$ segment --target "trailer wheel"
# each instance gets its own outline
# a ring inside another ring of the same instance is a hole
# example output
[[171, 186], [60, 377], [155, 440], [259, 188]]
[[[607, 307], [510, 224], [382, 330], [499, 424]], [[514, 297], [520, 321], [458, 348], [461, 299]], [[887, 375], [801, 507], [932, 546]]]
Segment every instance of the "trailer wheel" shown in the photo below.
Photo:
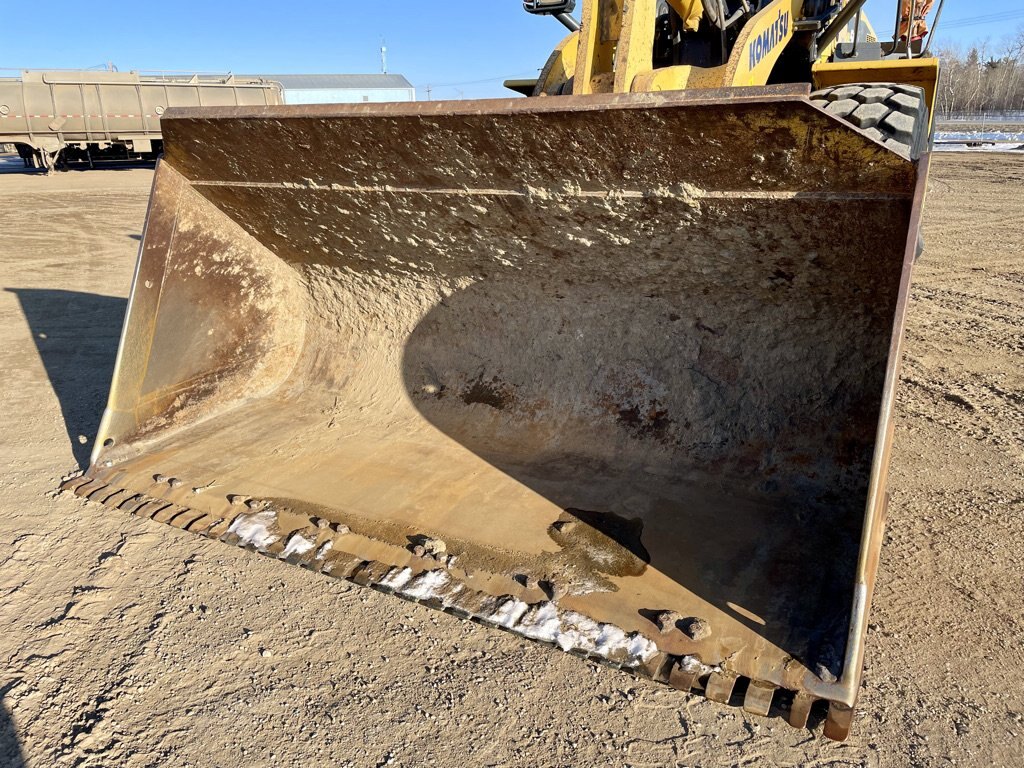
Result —
[[890, 83], [859, 83], [832, 87], [812, 92], [810, 96], [811, 103], [855, 126], [896, 153], [909, 160], [916, 160], [929, 148], [930, 137], [928, 109], [923, 90], [919, 87]]
[[51, 175], [55, 171], [60, 153], [61, 152], [53, 153], [41, 148], [36, 151], [34, 167], [43, 169], [47, 175]]

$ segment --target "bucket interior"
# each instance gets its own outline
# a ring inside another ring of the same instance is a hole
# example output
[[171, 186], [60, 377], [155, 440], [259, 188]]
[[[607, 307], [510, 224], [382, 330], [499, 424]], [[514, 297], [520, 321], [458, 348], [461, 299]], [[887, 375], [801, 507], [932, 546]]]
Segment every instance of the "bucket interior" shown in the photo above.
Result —
[[[910, 216], [913, 167], [801, 101], [771, 134], [764, 129], [780, 110], [777, 101], [695, 106], [647, 99], [604, 110], [451, 107], [451, 113], [333, 107], [330, 114], [295, 109], [168, 119], [169, 154], [160, 167], [103, 438], [94, 471], [118, 486], [197, 508], [212, 508], [241, 493], [298, 516], [344, 524], [353, 532], [333, 544], [356, 555], [423, 570], [423, 547], [442, 540], [459, 579], [485, 592], [533, 601], [553, 598], [567, 610], [649, 637], [661, 650], [794, 687], [811, 670], [841, 673], [874, 445]], [[656, 619], [663, 610], [679, 614], [681, 631], [662, 632]], [[871, 171], [850, 172], [853, 153], [875, 157]], [[693, 140], [717, 124], [718, 142]]]

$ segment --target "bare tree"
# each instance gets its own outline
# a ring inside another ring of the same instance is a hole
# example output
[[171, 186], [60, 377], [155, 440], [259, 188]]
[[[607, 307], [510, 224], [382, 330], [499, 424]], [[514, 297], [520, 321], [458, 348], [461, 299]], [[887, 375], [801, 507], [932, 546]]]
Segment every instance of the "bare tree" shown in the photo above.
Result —
[[1024, 29], [1021, 29], [996, 52], [986, 43], [973, 44], [965, 49], [954, 45], [947, 45], [937, 51], [941, 64], [935, 108], [938, 116], [948, 118], [955, 115], [996, 115], [1024, 111]]

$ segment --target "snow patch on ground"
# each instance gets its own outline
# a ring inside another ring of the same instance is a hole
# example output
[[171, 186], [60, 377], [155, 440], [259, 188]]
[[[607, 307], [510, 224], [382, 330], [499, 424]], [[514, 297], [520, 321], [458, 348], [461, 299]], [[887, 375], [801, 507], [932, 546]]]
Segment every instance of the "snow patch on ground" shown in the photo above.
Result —
[[[627, 666], [636, 666], [647, 661], [658, 653], [657, 644], [638, 633], [628, 633], [615, 625], [598, 622], [580, 613], [561, 610], [556, 603], [549, 601], [530, 604], [511, 596], [492, 599], [478, 616], [488, 622], [512, 630], [529, 638], [555, 644], [565, 651], [578, 650], [612, 660]], [[407, 597], [420, 600], [438, 598], [446, 605], [453, 603], [453, 597], [463, 589], [462, 585], [452, 579], [447, 571], [438, 569], [416, 573], [409, 567], [394, 567], [380, 580], [379, 584]]]
[[315, 545], [315, 541], [308, 539], [300, 533], [295, 532], [288, 540], [284, 549], [279, 556], [282, 560], [294, 555], [302, 555], [312, 550]]
[[1020, 152], [1024, 146], [1024, 131], [958, 131], [947, 130], [934, 132], [934, 151], [999, 152]]
[[239, 515], [230, 525], [228, 532], [236, 535], [242, 544], [251, 544], [261, 551], [279, 539], [279, 535], [273, 532], [277, 522], [277, 513], [273, 510], [264, 510], [253, 514]]
[[408, 567], [402, 568], [394, 568], [390, 570], [380, 582], [381, 585], [397, 591], [403, 587], [412, 579], [413, 575], [412, 569]]
[[584, 615], [571, 611], [562, 611], [552, 602], [542, 602], [532, 606], [512, 628], [530, 638], [555, 643], [565, 651], [578, 650], [608, 658], [614, 658], [629, 666], [633, 666], [648, 660], [658, 652], [656, 644], [638, 633], [627, 633], [615, 625], [598, 622]]
[[656, 644], [639, 633], [627, 633], [615, 625], [598, 622], [580, 613], [560, 610], [555, 603], [547, 601], [531, 605], [511, 597], [506, 597], [497, 603], [490, 614], [483, 617], [490, 622], [522, 634], [529, 638], [557, 644], [564, 651], [579, 650], [614, 660], [628, 666], [635, 666], [650, 659], [658, 652]]
[[323, 543], [320, 547], [315, 554], [315, 558], [319, 560], [324, 559], [333, 546], [333, 542], [329, 540]]
[[522, 617], [529, 609], [529, 604], [511, 597], [501, 602], [490, 616], [485, 618], [491, 622], [509, 629], [513, 628]]
[[433, 597], [441, 597], [439, 591], [448, 585], [451, 579], [446, 571], [440, 570], [424, 571], [416, 577], [406, 586], [400, 590], [403, 594], [414, 599], [425, 599]]
[[462, 590], [462, 586], [454, 582], [446, 571], [438, 569], [420, 572], [416, 575], [410, 567], [396, 568], [391, 569], [379, 582], [382, 586], [387, 587], [402, 595], [413, 599], [422, 600], [433, 598], [440, 598], [443, 604], [448, 604], [453, 596]]
[[721, 671], [721, 666], [710, 666], [701, 662], [699, 658], [692, 656], [684, 656], [680, 658], [679, 666], [685, 673], [693, 673], [701, 676], [715, 672]]

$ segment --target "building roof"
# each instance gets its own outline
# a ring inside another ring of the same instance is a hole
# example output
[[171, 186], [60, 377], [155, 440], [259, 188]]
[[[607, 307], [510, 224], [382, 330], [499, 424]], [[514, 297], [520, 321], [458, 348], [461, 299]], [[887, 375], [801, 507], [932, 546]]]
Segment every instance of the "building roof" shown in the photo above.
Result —
[[[394, 74], [264, 74], [251, 76], [279, 82], [287, 90], [335, 89], [413, 89], [413, 85], [402, 75]], [[241, 79], [250, 75], [235, 75]]]

